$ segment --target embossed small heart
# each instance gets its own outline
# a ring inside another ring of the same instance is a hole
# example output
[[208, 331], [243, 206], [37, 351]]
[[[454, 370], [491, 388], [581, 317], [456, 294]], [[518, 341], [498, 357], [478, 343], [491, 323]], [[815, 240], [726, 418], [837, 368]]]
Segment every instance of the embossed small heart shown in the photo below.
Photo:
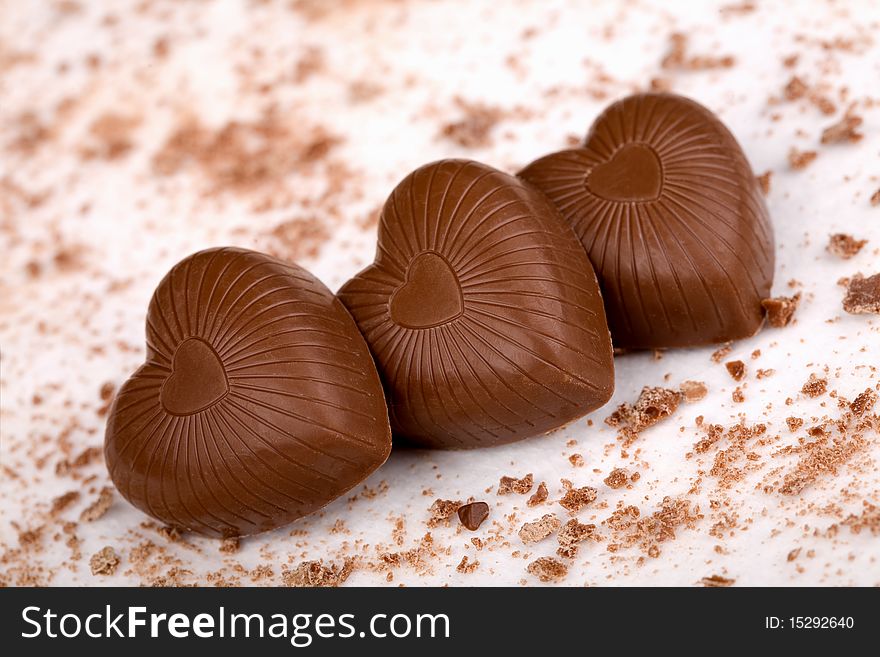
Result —
[[429, 328], [443, 324], [460, 316], [464, 309], [461, 289], [456, 275], [445, 259], [433, 252], [425, 252], [416, 256], [411, 262], [407, 271], [406, 280], [392, 295], [389, 302], [390, 315], [394, 322], [407, 328]]
[[189, 338], [181, 343], [173, 355], [172, 372], [163, 385], [160, 395], [161, 402], [168, 413], [176, 415], [190, 415], [206, 409], [224, 397], [228, 391], [228, 383], [223, 365], [218, 357], [208, 344], [197, 338]]
[[643, 202], [657, 199], [662, 191], [663, 173], [660, 161], [653, 149], [642, 143], [629, 143], [618, 149], [609, 160], [594, 167], [590, 172], [587, 179], [587, 185], [592, 193], [606, 200], [618, 202], [639, 201]]

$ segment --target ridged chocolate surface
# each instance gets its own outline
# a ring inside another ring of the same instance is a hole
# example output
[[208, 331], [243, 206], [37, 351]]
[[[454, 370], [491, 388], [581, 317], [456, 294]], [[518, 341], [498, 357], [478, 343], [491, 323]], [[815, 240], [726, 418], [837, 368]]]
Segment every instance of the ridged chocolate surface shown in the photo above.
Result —
[[590, 263], [573, 233], [543, 195], [514, 177], [473, 161], [446, 160], [421, 167], [398, 184], [382, 210], [375, 263], [346, 284], [339, 293], [371, 347], [384, 383], [394, 435], [430, 447], [467, 448], [507, 443], [550, 431], [606, 403], [613, 391], [612, 352], [601, 297]]
[[752, 171], [737, 141], [713, 113], [689, 99], [669, 94], [639, 94], [612, 104], [594, 123], [583, 147], [555, 153], [533, 162], [518, 175], [544, 191], [581, 239], [599, 278], [615, 348], [658, 348], [716, 343], [750, 336], [759, 329], [764, 318], [760, 300], [769, 296], [774, 270], [774, 239], [766, 206]]
[[105, 437], [105, 456], [112, 479], [122, 495], [142, 511], [167, 524], [215, 537], [245, 535], [276, 528], [314, 511], [353, 487], [385, 461], [390, 450], [390, 430], [380, 381], [367, 348], [351, 317], [331, 292], [306, 270], [264, 255], [234, 247], [201, 251], [179, 262], [159, 284], [147, 312], [147, 360], [122, 387], [110, 411]]

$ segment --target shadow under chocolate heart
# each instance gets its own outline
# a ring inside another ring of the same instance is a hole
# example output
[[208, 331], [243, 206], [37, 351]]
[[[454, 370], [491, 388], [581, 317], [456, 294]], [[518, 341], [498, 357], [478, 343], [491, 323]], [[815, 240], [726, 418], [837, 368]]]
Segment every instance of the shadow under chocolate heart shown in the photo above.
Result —
[[190, 415], [205, 410], [222, 399], [228, 392], [228, 383], [222, 362], [211, 347], [200, 338], [187, 338], [177, 348], [173, 357], [171, 374], [165, 381], [160, 392], [160, 400], [165, 410], [171, 415]]
[[596, 166], [589, 172], [586, 182], [587, 188], [595, 195], [608, 201], [621, 202], [643, 202], [656, 200], [662, 191], [663, 179], [662, 165], [658, 156], [650, 146], [640, 143], [628, 143], [617, 150], [609, 160]]
[[430, 328], [444, 324], [458, 317], [463, 313], [464, 307], [462, 292], [457, 276], [445, 259], [435, 252], [425, 251], [413, 258], [407, 270], [405, 282], [395, 290], [389, 301], [390, 318], [397, 324], [406, 328], [421, 329]]

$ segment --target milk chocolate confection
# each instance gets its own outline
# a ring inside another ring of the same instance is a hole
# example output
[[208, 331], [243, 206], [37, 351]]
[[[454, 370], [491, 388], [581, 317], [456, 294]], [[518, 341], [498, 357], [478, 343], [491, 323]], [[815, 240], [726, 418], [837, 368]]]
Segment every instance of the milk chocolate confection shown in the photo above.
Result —
[[582, 147], [546, 156], [527, 166], [519, 175], [546, 193], [578, 235], [599, 277], [615, 348], [660, 348], [716, 343], [751, 336], [761, 327], [763, 316], [761, 300], [769, 296], [774, 268], [774, 243], [771, 224], [759, 186], [742, 150], [727, 128], [709, 110], [686, 98], [667, 94], [638, 94], [613, 104], [595, 121]]
[[606, 403], [613, 391], [612, 351], [599, 288], [589, 262], [574, 234], [542, 194], [514, 177], [472, 161], [445, 160], [421, 167], [401, 181], [385, 204], [380, 220], [376, 262], [347, 283], [339, 293], [369, 343], [386, 388], [393, 433], [423, 447], [466, 448], [496, 445], [538, 435], [558, 427]]
[[324, 285], [304, 269], [246, 249], [224, 248], [199, 252], [178, 263], [159, 284], [147, 313], [146, 361], [122, 387], [110, 410], [105, 439], [105, 457], [112, 478], [121, 495], [146, 513], [167, 524], [213, 537], [240, 536], [273, 529], [317, 510], [363, 480], [386, 460], [390, 450], [390, 430], [381, 384], [364, 340], [344, 307]]

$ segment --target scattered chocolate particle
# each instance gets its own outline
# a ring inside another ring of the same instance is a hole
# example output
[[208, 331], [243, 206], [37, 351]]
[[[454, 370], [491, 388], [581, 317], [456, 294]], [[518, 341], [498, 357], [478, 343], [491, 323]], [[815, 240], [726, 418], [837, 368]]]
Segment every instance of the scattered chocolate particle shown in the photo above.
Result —
[[498, 108], [489, 106], [479, 103], [471, 103], [458, 99], [458, 104], [465, 116], [457, 121], [444, 124], [439, 132], [440, 136], [466, 148], [479, 148], [491, 145], [491, 135], [504, 113]]
[[529, 544], [539, 542], [558, 530], [561, 525], [560, 521], [554, 514], [546, 514], [539, 519], [531, 522], [525, 522], [518, 532], [518, 535], [523, 543]]
[[789, 150], [788, 159], [790, 167], [794, 170], [803, 170], [808, 166], [816, 159], [818, 154], [814, 151], [801, 151], [793, 147]]
[[708, 392], [707, 386], [702, 382], [688, 380], [690, 381], [684, 381], [680, 386], [680, 392], [682, 393], [684, 401], [690, 403], [698, 401], [704, 398]]
[[875, 274], [866, 278], [861, 273], [857, 273], [848, 281], [846, 294], [843, 301], [843, 308], [847, 313], [855, 314], [872, 313], [876, 314], [880, 313], [880, 274]]
[[772, 175], [772, 171], [769, 170], [764, 173], [756, 177], [757, 180], [762, 193], [764, 196], [768, 196], [770, 192], [771, 188]]
[[735, 583], [735, 579], [726, 578], [719, 575], [714, 575], [701, 578], [701, 584], [705, 587], [730, 587]]
[[463, 503], [459, 500], [454, 501], [450, 500], [436, 499], [429, 509], [429, 518], [427, 522], [427, 526], [433, 528], [441, 524], [448, 525], [450, 519], [459, 509]]
[[713, 352], [710, 357], [712, 361], [716, 363], [719, 363], [732, 352], [732, 348], [730, 344], [726, 344]]
[[479, 566], [480, 562], [477, 560], [469, 564], [469, 558], [465, 555], [457, 566], [456, 571], [463, 574], [467, 574], [471, 573], [476, 570]]
[[780, 328], [788, 326], [792, 320], [800, 302], [801, 297], [801, 293], [797, 293], [792, 297], [785, 297], [783, 296], [765, 299], [761, 303], [767, 314], [767, 321], [770, 326], [776, 328]]
[[526, 494], [532, 489], [533, 483], [533, 475], [530, 473], [519, 479], [508, 476], [502, 476], [500, 480], [497, 492], [498, 495], [515, 494]]
[[118, 567], [120, 560], [112, 546], [106, 546], [92, 556], [90, 560], [91, 575], [113, 575]]
[[51, 517], [56, 517], [71, 505], [80, 499], [80, 493], [77, 491], [69, 491], [53, 500], [49, 513]]
[[830, 126], [823, 131], [821, 138], [821, 144], [848, 143], [855, 143], [860, 141], [865, 136], [857, 130], [863, 123], [862, 117], [855, 115], [848, 111], [844, 117], [838, 122]]
[[582, 524], [576, 519], [572, 518], [563, 525], [556, 537], [560, 547], [556, 550], [558, 555], [565, 558], [574, 558], [578, 552], [580, 543], [588, 539], [597, 539], [596, 528], [596, 524]]
[[857, 255], [869, 240], [856, 240], [853, 236], [842, 233], [838, 233], [830, 236], [827, 251], [832, 254], [843, 259], [849, 259]]
[[542, 504], [548, 497], [548, 490], [545, 482], [542, 481], [538, 486], [535, 493], [527, 500], [527, 506], [532, 507]]
[[113, 489], [109, 487], [103, 487], [99, 493], [98, 498], [80, 514], [80, 520], [86, 522], [92, 522], [99, 519], [104, 516], [111, 506], [113, 502]]
[[815, 374], [811, 373], [807, 382], [802, 387], [801, 392], [811, 398], [815, 398], [825, 394], [827, 387], [827, 379], [817, 377]]
[[756, 372], [756, 378], [760, 380], [771, 376], [775, 373], [775, 369], [771, 368], [763, 369], [765, 368], [759, 368]]
[[218, 548], [221, 553], [228, 554], [233, 554], [238, 552], [240, 548], [240, 539], [233, 537], [229, 538], [222, 539]]
[[537, 577], [541, 582], [548, 582], [559, 581], [565, 578], [568, 572], [568, 567], [556, 559], [549, 557], [542, 557], [528, 564], [527, 571], [532, 575]]
[[877, 399], [877, 395], [870, 387], [857, 396], [855, 400], [850, 405], [850, 409], [852, 413], [859, 417], [872, 410]]
[[790, 551], [787, 556], [787, 562], [791, 562], [797, 559], [797, 558], [801, 552], [801, 548], [797, 548]]
[[809, 89], [805, 82], [800, 78], [796, 76], [793, 76], [786, 85], [784, 89], [784, 95], [787, 100], [792, 101], [805, 97]]
[[873, 206], [880, 206], [880, 189], [878, 189], [870, 198], [870, 204]]
[[604, 483], [609, 487], [613, 489], [617, 489], [621, 488], [627, 484], [629, 475], [626, 469], [618, 468], [613, 470], [604, 480]]
[[588, 486], [579, 488], [569, 488], [559, 502], [560, 505], [571, 513], [575, 513], [584, 507], [592, 503], [597, 497], [597, 489]]
[[301, 563], [293, 570], [282, 571], [282, 580], [285, 586], [292, 587], [336, 587], [347, 580], [354, 568], [354, 562], [350, 559], [346, 559], [341, 567], [334, 563], [328, 567], [323, 565], [323, 561], [319, 560], [305, 561]]
[[740, 360], [726, 362], [725, 366], [731, 377], [736, 381], [740, 381], [746, 376], [746, 365]]
[[488, 518], [490, 511], [487, 503], [481, 501], [466, 504], [460, 507], [457, 511], [461, 524], [467, 529], [471, 531], [476, 531], [484, 521]]
[[876, 536], [880, 535], [880, 507], [872, 504], [865, 500], [863, 503], [863, 509], [860, 515], [851, 514], [840, 523], [843, 525], [849, 527], [851, 532], [858, 535], [863, 530], [869, 531], [872, 535]]
[[604, 421], [610, 426], [614, 427], [623, 426], [636, 434], [642, 430], [651, 426], [674, 413], [677, 409], [682, 398], [682, 393], [678, 391], [659, 387], [649, 387], [645, 386], [634, 405], [622, 404]]
[[582, 467], [585, 465], [585, 461], [582, 455], [578, 453], [570, 455], [568, 459], [572, 466], [577, 467]]
[[801, 418], [791, 416], [786, 419], [786, 423], [790, 432], [795, 432], [804, 425], [804, 420]]
[[699, 71], [730, 68], [734, 66], [736, 62], [735, 58], [730, 55], [717, 56], [705, 55], [688, 55], [688, 39], [685, 34], [677, 32], [671, 34], [669, 38], [669, 48], [667, 53], [661, 61], [661, 67], [666, 70]]

